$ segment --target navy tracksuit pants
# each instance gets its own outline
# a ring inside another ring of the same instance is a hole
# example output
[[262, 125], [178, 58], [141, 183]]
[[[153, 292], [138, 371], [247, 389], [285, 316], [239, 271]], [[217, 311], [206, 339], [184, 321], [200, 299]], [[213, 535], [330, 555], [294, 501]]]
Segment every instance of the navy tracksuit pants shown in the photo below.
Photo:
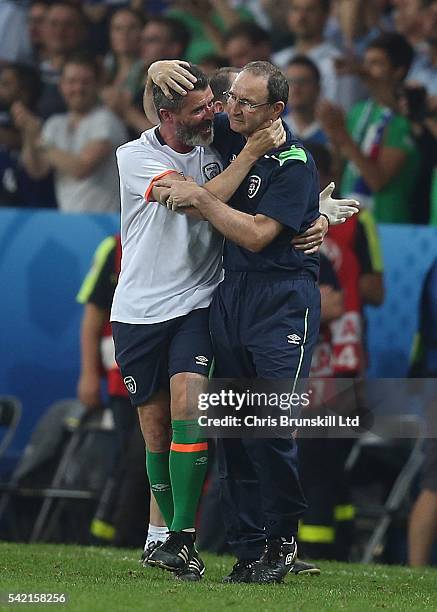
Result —
[[[312, 353], [318, 337], [320, 317], [320, 294], [316, 281], [303, 274], [293, 278], [287, 273], [248, 273], [227, 272], [225, 279], [218, 287], [211, 306], [210, 327], [216, 364], [215, 378], [253, 378], [290, 380], [293, 386], [299, 378], [308, 378]], [[299, 480], [296, 442], [291, 438], [247, 438], [218, 440], [218, 459], [223, 515], [231, 548], [238, 559], [256, 559], [261, 555], [267, 538], [296, 536], [299, 520], [307, 507]]]

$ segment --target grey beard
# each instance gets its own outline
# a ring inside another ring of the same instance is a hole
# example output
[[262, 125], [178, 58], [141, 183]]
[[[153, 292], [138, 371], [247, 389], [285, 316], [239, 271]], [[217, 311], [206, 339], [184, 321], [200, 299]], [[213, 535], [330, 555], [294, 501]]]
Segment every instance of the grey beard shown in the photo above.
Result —
[[179, 139], [184, 145], [189, 146], [207, 146], [212, 144], [214, 136], [214, 128], [211, 124], [211, 130], [209, 135], [203, 135], [194, 128], [191, 128], [183, 126], [178, 126], [176, 129], [176, 134]]

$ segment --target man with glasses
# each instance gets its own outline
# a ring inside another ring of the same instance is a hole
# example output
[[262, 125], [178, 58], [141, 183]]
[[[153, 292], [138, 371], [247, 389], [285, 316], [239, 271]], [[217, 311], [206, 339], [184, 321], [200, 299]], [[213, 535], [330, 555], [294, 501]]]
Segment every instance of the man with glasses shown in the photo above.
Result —
[[[159, 187], [170, 188], [167, 204], [173, 208], [191, 205], [225, 237], [223, 261], [225, 276], [215, 292], [211, 308], [210, 327], [216, 364], [215, 375], [220, 378], [289, 379], [295, 389], [299, 379], [308, 377], [312, 351], [318, 336], [320, 313], [320, 296], [317, 284], [318, 270], [317, 242], [308, 245], [304, 251], [290, 244], [295, 237], [309, 228], [319, 216], [319, 191], [317, 171], [313, 159], [286, 128], [286, 142], [258, 159], [233, 196], [227, 200], [219, 199], [194, 182], [165, 179], [156, 182]], [[293, 567], [297, 553], [296, 538], [299, 519], [306, 509], [297, 471], [296, 445], [291, 435], [285, 438], [264, 438], [220, 439], [218, 449], [225, 517], [230, 545], [238, 559], [226, 582], [279, 583]], [[225, 165], [233, 164], [248, 138], [262, 126], [279, 118], [288, 100], [288, 83], [283, 74], [269, 62], [252, 62], [242, 70], [227, 93], [227, 115], [215, 115], [214, 145], [221, 155]], [[186, 73], [166, 79], [156, 68], [151, 73], [168, 94], [170, 87], [180, 91], [177, 81], [190, 89]], [[348, 216], [356, 212], [356, 203], [349, 202], [345, 209]]]

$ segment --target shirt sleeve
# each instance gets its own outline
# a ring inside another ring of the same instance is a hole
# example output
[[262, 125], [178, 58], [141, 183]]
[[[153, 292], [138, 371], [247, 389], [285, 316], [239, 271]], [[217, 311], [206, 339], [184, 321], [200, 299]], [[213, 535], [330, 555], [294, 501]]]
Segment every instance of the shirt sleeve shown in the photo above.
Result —
[[268, 188], [261, 199], [255, 214], [262, 214], [277, 221], [296, 232], [301, 230], [302, 223], [307, 212], [309, 202], [314, 186], [313, 177], [312, 172], [308, 164], [298, 161], [288, 161], [273, 172], [272, 178]]
[[128, 137], [126, 129], [120, 120], [111, 112], [105, 109], [102, 109], [94, 115], [89, 127], [89, 141], [108, 141], [117, 147], [127, 141]]
[[167, 174], [179, 171], [171, 160], [162, 153], [158, 151], [144, 151], [137, 148], [120, 147], [117, 151], [117, 160], [122, 188], [126, 188], [132, 195], [142, 197], [148, 201], [153, 187], [153, 183]]
[[112, 236], [105, 239], [99, 246], [94, 254], [92, 266], [86, 276], [81, 287], [76, 299], [80, 304], [92, 303], [102, 309], [110, 310], [114, 292], [117, 281], [115, 261], [116, 253], [116, 239]]
[[379, 238], [375, 221], [372, 214], [368, 209], [360, 212], [358, 218], [356, 240], [356, 251], [361, 270], [361, 274], [378, 273], [383, 272], [383, 266], [382, 253]]

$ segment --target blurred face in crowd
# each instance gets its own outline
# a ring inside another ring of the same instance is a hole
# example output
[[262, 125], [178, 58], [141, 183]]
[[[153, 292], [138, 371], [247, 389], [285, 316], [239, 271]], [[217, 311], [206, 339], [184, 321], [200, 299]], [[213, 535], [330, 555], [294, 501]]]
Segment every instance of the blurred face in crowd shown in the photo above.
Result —
[[84, 38], [85, 33], [84, 28], [84, 24], [79, 13], [73, 8], [67, 6], [54, 4], [48, 11], [44, 26], [44, 44], [49, 54], [65, 54], [76, 50], [80, 45]]
[[[282, 111], [284, 107], [283, 103], [279, 102], [273, 104], [267, 103], [268, 97], [267, 80], [264, 76], [252, 74], [248, 71], [243, 70], [236, 78], [230, 90], [231, 94], [228, 101], [226, 109], [229, 117], [230, 125], [232, 130], [245, 136], [248, 136], [261, 127], [269, 124], [270, 120], [275, 120]], [[254, 109], [247, 106], [246, 102], [253, 104], [262, 104]]]
[[213, 101], [213, 94], [209, 85], [206, 89], [189, 91], [184, 98], [182, 107], [180, 111], [176, 113], [164, 110], [160, 112], [162, 118], [166, 120], [174, 126], [175, 132], [181, 142], [188, 146], [206, 146], [212, 143], [214, 134], [213, 127], [214, 108]]
[[60, 88], [68, 109], [72, 112], [80, 114], [85, 114], [91, 110], [95, 105], [97, 101], [98, 91], [98, 80], [94, 71], [91, 66], [88, 66], [71, 62], [66, 64], [63, 70], [60, 83]]
[[394, 67], [387, 54], [383, 49], [374, 48], [370, 48], [365, 52], [363, 66], [365, 73], [368, 87], [372, 90], [383, 88], [388, 89], [395, 87], [403, 75], [403, 69]]
[[290, 6], [287, 18], [288, 27], [293, 34], [300, 39], [307, 40], [311, 40], [312, 38], [322, 36], [328, 14], [323, 8], [321, 0], [290, 0]]
[[424, 5], [423, 0], [392, 0], [392, 3], [395, 9], [394, 19], [396, 30], [400, 33], [407, 35], [412, 31], [419, 27], [423, 19], [424, 13], [423, 14]]
[[297, 64], [289, 66], [286, 70], [286, 76], [290, 86], [288, 103], [291, 108], [298, 111], [314, 110], [318, 100], [320, 92], [320, 88], [317, 80], [312, 70], [306, 66]]
[[39, 47], [43, 45], [44, 37], [44, 24], [48, 9], [48, 5], [44, 3], [35, 3], [30, 6], [28, 14], [28, 31], [30, 40], [33, 47]]
[[0, 109], [9, 109], [12, 103], [20, 99], [20, 87], [18, 79], [13, 69], [5, 67], [1, 70], [0, 75]]
[[427, 8], [424, 21], [423, 31], [425, 39], [432, 45], [437, 46], [437, 0], [436, 0]]
[[163, 24], [151, 21], [144, 26], [142, 33], [141, 46], [141, 56], [145, 63], [146, 67], [156, 61], [163, 59], [174, 59], [180, 57], [181, 53], [180, 44], [171, 40], [169, 29]]
[[258, 60], [265, 61], [269, 61], [271, 53], [270, 45], [264, 42], [257, 45], [255, 45], [245, 36], [237, 36], [227, 41], [225, 49], [225, 55], [228, 59], [230, 65], [241, 68], [250, 62]]
[[119, 10], [112, 16], [110, 27], [110, 38], [112, 51], [116, 54], [130, 55], [139, 57], [141, 42], [142, 25], [139, 19], [129, 11]]

